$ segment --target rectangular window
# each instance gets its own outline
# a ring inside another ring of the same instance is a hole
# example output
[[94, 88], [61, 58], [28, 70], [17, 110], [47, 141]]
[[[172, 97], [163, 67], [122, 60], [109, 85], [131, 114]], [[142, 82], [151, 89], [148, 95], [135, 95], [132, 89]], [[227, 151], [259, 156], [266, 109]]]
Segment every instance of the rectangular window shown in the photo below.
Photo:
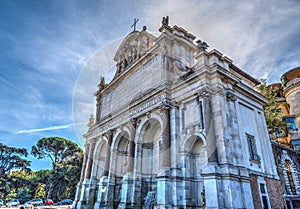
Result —
[[248, 144], [249, 150], [250, 160], [253, 161], [260, 162], [261, 159], [257, 152], [257, 150], [254, 136], [251, 135], [246, 133], [246, 136]]
[[261, 200], [262, 202], [262, 209], [269, 209], [268, 194], [266, 192], [265, 185], [264, 183], [260, 183]]
[[265, 190], [264, 184], [261, 183], [260, 186], [261, 193], [264, 194], [266, 193]]

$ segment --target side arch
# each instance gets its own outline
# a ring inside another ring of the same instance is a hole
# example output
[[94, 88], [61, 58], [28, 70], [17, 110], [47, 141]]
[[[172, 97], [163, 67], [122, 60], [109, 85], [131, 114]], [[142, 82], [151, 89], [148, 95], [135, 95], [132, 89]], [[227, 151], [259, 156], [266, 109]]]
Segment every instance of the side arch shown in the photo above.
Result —
[[143, 138], [146, 128], [145, 124], [150, 122], [151, 125], [153, 123], [158, 124], [156, 123], [157, 121], [161, 128], [162, 126], [163, 128], [163, 121], [161, 115], [158, 113], [151, 113], [148, 117], [144, 117], [140, 122], [136, 130], [136, 134], [135, 141], [137, 143], [143, 143]]
[[106, 157], [107, 141], [107, 139], [106, 138], [102, 136], [97, 142], [95, 146], [95, 150], [93, 155], [93, 161], [92, 178], [95, 180], [99, 180], [102, 176], [104, 172], [105, 161]]
[[201, 133], [195, 133], [195, 134], [187, 136], [182, 142], [180, 148], [180, 153], [186, 153], [190, 152], [191, 148], [195, 142], [196, 141], [200, 140], [201, 141], [202, 141], [204, 148], [205, 146], [205, 152], [206, 150], [206, 137]]

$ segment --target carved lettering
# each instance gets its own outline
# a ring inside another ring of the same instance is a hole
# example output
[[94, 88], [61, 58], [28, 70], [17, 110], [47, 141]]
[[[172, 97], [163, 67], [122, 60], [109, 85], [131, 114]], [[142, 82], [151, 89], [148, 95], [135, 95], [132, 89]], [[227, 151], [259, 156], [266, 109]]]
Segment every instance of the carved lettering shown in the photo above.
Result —
[[103, 95], [102, 111], [101, 112], [103, 118], [109, 114], [113, 113], [120, 109], [126, 108], [126, 105], [128, 105], [141, 93], [154, 88], [160, 84], [162, 78], [161, 73], [161, 56], [155, 56], [155, 57], [135, 71], [134, 73], [126, 78], [111, 91], [105, 95]]

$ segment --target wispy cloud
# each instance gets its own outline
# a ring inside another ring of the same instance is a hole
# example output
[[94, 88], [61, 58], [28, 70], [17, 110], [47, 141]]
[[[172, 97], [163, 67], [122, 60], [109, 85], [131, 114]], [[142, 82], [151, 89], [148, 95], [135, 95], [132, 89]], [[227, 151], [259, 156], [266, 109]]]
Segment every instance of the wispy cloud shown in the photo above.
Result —
[[70, 128], [68, 127], [75, 125], [73, 124], [69, 124], [65, 125], [53, 126], [48, 127], [35, 129], [21, 130], [16, 132], [16, 134], [31, 133], [35, 132], [39, 132], [53, 130], [63, 129]]
[[234, 60], [237, 65], [255, 77], [260, 78], [267, 75], [268, 82], [278, 82], [282, 73], [300, 65], [298, 57], [300, 52], [299, 47], [300, 40], [299, 38], [300, 30], [298, 26], [300, 23], [300, 2], [291, 0], [283, 1], [278, 0], [266, 1], [255, 0], [249, 1], [236, 1], [232, 0], [224, 1], [213, 0], [209, 1], [198, 1], [190, 0], [188, 3], [180, 0], [168, 0], [158, 3], [154, 0], [152, 7], [147, 9], [146, 21], [151, 28], [157, 28], [161, 17], [166, 15], [170, 16], [171, 25], [175, 24], [184, 28], [195, 35], [200, 39], [207, 42], [213, 48], [215, 48]]

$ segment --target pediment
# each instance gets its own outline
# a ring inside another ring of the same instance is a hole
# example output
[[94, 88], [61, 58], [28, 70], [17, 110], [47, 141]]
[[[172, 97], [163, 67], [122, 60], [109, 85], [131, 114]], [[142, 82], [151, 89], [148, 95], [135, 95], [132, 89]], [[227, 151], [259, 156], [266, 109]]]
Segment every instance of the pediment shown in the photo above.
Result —
[[123, 72], [133, 63], [146, 53], [153, 45], [154, 41], [156, 37], [144, 30], [141, 31], [134, 31], [129, 34], [122, 42], [117, 51], [114, 57], [114, 61], [118, 64], [116, 64], [117, 69], [115, 77]]

